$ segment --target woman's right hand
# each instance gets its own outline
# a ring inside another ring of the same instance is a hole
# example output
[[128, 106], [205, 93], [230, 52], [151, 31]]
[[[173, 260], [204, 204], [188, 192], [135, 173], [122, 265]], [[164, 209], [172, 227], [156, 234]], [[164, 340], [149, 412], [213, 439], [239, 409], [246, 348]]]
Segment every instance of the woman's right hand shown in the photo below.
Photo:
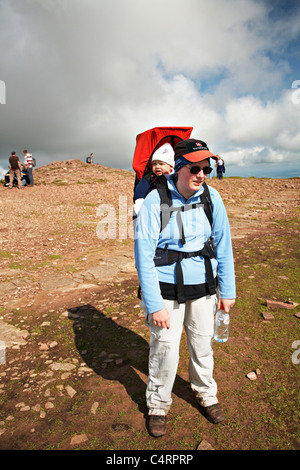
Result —
[[167, 308], [164, 308], [152, 314], [152, 316], [153, 324], [162, 328], [166, 327], [168, 330], [170, 327], [170, 317]]

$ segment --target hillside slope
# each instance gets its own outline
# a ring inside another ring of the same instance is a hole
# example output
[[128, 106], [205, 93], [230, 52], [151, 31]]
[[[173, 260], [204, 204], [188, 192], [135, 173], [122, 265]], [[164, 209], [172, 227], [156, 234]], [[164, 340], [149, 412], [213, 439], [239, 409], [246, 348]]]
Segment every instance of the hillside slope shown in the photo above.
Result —
[[[2, 217], [0, 227], [0, 340], [6, 343], [6, 358], [0, 365], [0, 449], [73, 449], [134, 450], [143, 449], [194, 450], [203, 439], [217, 449], [298, 449], [297, 388], [299, 369], [292, 360], [292, 343], [299, 338], [299, 319], [293, 314], [300, 310], [293, 304], [284, 304], [291, 310], [278, 308], [270, 312], [265, 299], [300, 302], [296, 286], [299, 281], [299, 179], [284, 180], [229, 178], [208, 180], [222, 195], [228, 213], [233, 237], [238, 298], [231, 315], [230, 338], [226, 344], [215, 346], [216, 379], [227, 420], [218, 428], [205, 421], [196, 407], [188, 385], [188, 351], [183, 337], [180, 362], [174, 390], [174, 402], [168, 418], [168, 432], [162, 439], [152, 440], [145, 429], [145, 390], [149, 336], [137, 298], [138, 281], [134, 265], [131, 211], [134, 176], [132, 172], [96, 165], [88, 165], [76, 159], [63, 162], [55, 162], [34, 170], [35, 187], [18, 190], [0, 186], [0, 202]], [[106, 220], [115, 220], [115, 232], [105, 239], [99, 238]], [[245, 374], [260, 369], [257, 379], [251, 383]], [[113, 219], [106, 219], [109, 212]]]

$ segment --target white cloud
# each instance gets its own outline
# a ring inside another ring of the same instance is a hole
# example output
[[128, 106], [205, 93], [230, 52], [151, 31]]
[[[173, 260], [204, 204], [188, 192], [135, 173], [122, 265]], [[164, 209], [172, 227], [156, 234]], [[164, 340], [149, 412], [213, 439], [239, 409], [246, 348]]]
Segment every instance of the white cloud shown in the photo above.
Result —
[[226, 120], [228, 131], [228, 136], [231, 142], [249, 143], [252, 142], [269, 142], [273, 140], [277, 133], [280, 126], [280, 117], [278, 114], [278, 103], [267, 103], [265, 106], [260, 99], [251, 96], [245, 97], [230, 101], [226, 108]]
[[291, 92], [284, 92], [277, 101], [264, 103], [259, 99], [252, 96], [237, 99], [229, 102], [226, 108], [226, 123], [229, 140], [233, 143], [250, 145], [259, 143], [275, 150], [297, 152], [300, 148], [300, 106], [293, 103], [291, 97]]
[[267, 148], [262, 146], [255, 146], [251, 147], [247, 147], [237, 148], [231, 151], [227, 151], [222, 154], [222, 157], [226, 163], [226, 165], [238, 166], [243, 167], [250, 166], [255, 164], [272, 163], [282, 163], [289, 160], [289, 156], [288, 152], [278, 152], [272, 149]]

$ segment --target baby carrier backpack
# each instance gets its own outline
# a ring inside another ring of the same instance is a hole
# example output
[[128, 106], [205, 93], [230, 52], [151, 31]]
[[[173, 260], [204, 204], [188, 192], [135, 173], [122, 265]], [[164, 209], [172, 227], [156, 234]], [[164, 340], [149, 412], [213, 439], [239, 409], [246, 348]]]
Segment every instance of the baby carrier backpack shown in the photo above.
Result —
[[[192, 127], [155, 127], [137, 135], [136, 138], [136, 145], [134, 153], [132, 166], [136, 174], [134, 188], [134, 193], [138, 184], [143, 178], [145, 181], [145, 187], [148, 187], [148, 192], [155, 187], [156, 176], [152, 173], [151, 166], [152, 157], [155, 151], [164, 144], [168, 143], [172, 146], [174, 150], [178, 142], [189, 138], [193, 129]], [[134, 202], [138, 198], [134, 195]]]

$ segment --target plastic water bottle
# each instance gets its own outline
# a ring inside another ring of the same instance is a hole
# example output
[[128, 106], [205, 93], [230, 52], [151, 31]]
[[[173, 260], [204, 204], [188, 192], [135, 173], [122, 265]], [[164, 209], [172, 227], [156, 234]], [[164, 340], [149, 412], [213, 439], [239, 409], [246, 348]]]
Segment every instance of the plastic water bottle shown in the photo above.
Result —
[[215, 316], [214, 333], [214, 339], [218, 342], [222, 342], [222, 343], [227, 341], [229, 336], [229, 326], [230, 318], [229, 313], [225, 313], [224, 308], [224, 307], [221, 303], [220, 308], [220, 310], [218, 310]]

